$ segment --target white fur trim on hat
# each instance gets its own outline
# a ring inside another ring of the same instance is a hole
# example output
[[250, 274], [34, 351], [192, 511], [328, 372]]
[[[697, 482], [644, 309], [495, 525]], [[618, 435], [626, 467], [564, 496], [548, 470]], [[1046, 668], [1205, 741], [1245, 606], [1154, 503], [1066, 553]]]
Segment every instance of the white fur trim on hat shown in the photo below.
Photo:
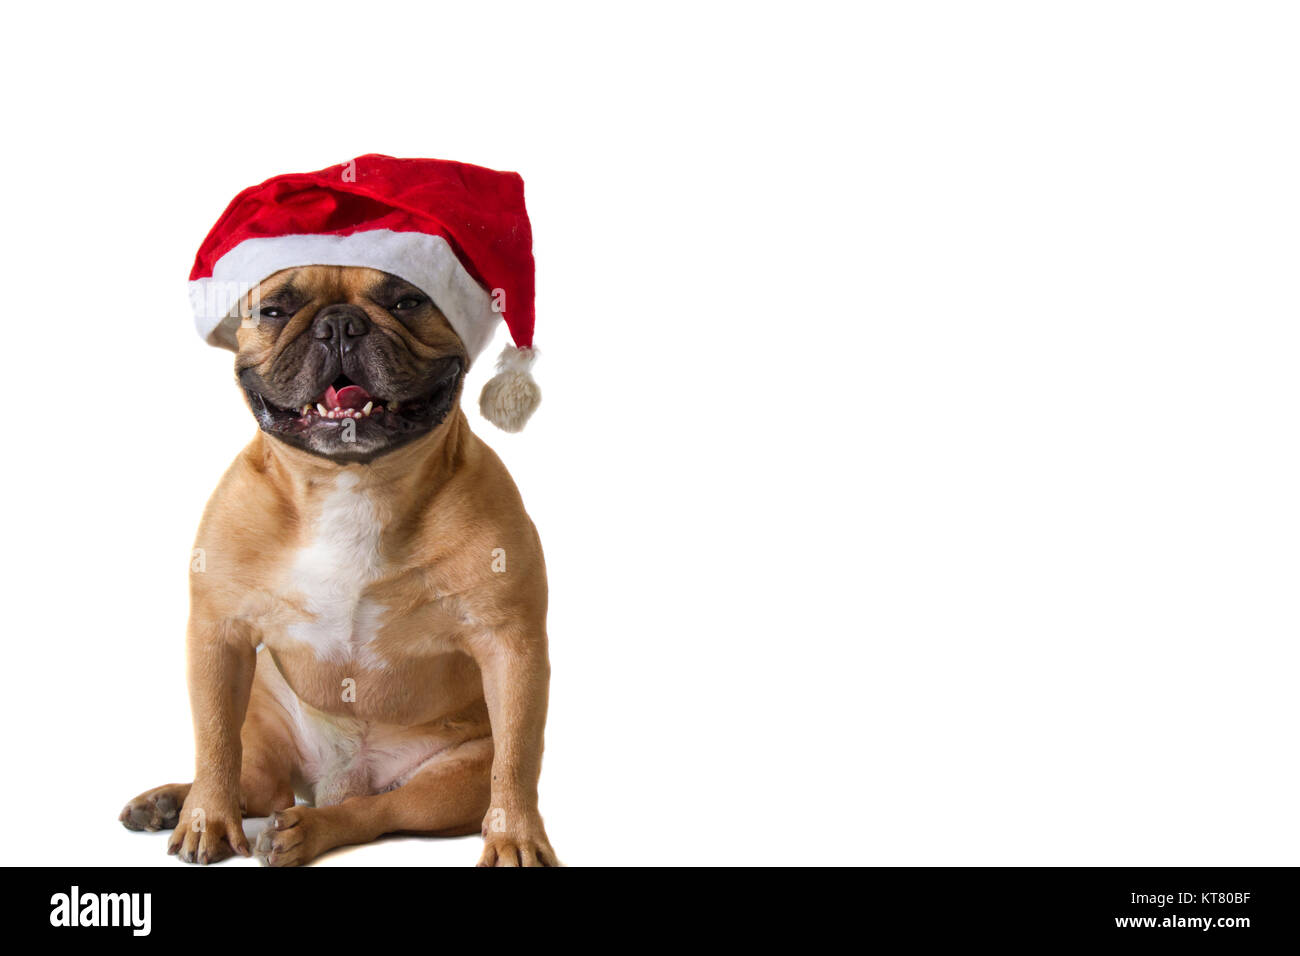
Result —
[[466, 270], [445, 238], [438, 235], [377, 229], [344, 235], [297, 234], [244, 240], [222, 256], [214, 266], [212, 276], [190, 281], [190, 296], [199, 333], [208, 342], [234, 349], [239, 300], [260, 282], [283, 269], [312, 265], [368, 267], [393, 274], [419, 288], [433, 300], [462, 340], [472, 362], [489, 343], [502, 314], [494, 309], [491, 296]]
[[503, 430], [509, 432], [520, 432], [541, 401], [540, 389], [529, 371], [537, 356], [537, 350], [532, 348], [521, 349], [508, 344], [499, 357], [497, 363], [497, 374], [485, 384], [480, 396], [480, 410], [484, 417]]

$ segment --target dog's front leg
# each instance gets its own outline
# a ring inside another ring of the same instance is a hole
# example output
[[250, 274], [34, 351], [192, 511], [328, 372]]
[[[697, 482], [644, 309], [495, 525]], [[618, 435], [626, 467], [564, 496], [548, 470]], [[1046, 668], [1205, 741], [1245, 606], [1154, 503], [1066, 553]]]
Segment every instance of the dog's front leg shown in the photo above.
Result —
[[484, 849], [479, 866], [555, 866], [559, 862], [549, 843], [538, 808], [538, 790], [548, 698], [549, 668], [545, 630], [521, 628], [513, 630], [498, 629], [479, 637], [473, 644], [473, 653], [482, 675], [494, 746], [491, 787], [491, 803], [483, 823]]
[[181, 860], [205, 864], [219, 861], [234, 852], [249, 856], [249, 846], [242, 828], [240, 804], [240, 774], [242, 754], [240, 731], [248, 705], [256, 663], [255, 644], [246, 627], [232, 622], [210, 623], [191, 619], [187, 647], [187, 667], [196, 745], [196, 773], [168, 847], [168, 853], [179, 853]]

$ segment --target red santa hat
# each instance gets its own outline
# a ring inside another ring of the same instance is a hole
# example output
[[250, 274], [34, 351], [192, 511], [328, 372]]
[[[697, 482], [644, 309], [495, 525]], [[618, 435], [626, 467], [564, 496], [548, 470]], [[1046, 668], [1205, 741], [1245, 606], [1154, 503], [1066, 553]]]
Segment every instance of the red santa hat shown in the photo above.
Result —
[[534, 360], [534, 266], [521, 176], [452, 161], [396, 158], [372, 154], [315, 172], [277, 176], [240, 193], [228, 206], [199, 249], [190, 277], [190, 294], [198, 332], [208, 343], [234, 349], [240, 299], [264, 279], [285, 268], [312, 265], [364, 266], [393, 274], [422, 290], [446, 316], [473, 361], [490, 342], [498, 321], [504, 320], [514, 341], [499, 356], [496, 376], [485, 385], [479, 401], [483, 416], [507, 431], [520, 431], [540, 400], [540, 393], [529, 372]]

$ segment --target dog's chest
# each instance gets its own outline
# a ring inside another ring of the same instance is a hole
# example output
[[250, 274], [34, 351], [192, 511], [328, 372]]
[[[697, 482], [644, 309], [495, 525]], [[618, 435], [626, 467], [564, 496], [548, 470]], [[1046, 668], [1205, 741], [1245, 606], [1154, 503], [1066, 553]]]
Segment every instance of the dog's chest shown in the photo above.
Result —
[[303, 611], [303, 619], [288, 624], [285, 635], [293, 642], [309, 646], [319, 660], [342, 664], [354, 660], [366, 667], [383, 669], [388, 663], [374, 648], [388, 608], [366, 596], [367, 589], [383, 576], [381, 545], [383, 522], [373, 499], [360, 487], [357, 476], [343, 472], [325, 496], [308, 543], [293, 556], [288, 576], [288, 588]]

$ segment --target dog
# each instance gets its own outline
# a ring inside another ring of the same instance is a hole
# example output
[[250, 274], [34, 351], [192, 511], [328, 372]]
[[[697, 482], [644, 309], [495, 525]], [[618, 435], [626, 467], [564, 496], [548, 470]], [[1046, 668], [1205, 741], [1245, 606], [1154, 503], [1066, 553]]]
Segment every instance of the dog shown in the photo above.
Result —
[[[452, 836], [483, 833], [482, 866], [559, 866], [537, 807], [549, 682], [546, 572], [539, 538], [508, 472], [494, 452], [471, 431], [459, 399], [471, 356], [442, 311], [421, 289], [388, 272], [357, 266], [313, 265], [284, 269], [261, 281], [240, 303], [235, 376], [260, 430], [224, 475], [206, 508], [196, 541], [187, 641], [188, 679], [195, 730], [197, 768], [193, 783], [160, 785], [130, 800], [119, 817], [128, 830], [174, 829], [166, 849], [186, 862], [205, 864], [252, 852], [271, 867], [307, 864], [327, 851], [394, 833]], [[240, 821], [244, 816], [272, 818], [251, 848]]]

